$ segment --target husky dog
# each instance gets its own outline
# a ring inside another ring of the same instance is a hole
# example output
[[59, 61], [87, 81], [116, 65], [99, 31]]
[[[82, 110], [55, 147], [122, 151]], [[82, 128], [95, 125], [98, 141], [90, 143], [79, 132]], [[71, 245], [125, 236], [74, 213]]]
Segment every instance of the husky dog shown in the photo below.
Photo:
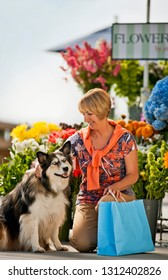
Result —
[[71, 145], [69, 140], [62, 147], [55, 152], [48, 154], [41, 152], [37, 152], [37, 157], [42, 171], [41, 178], [37, 178], [34, 170], [24, 175], [22, 181], [9, 193], [4, 197], [0, 206], [0, 250], [7, 251], [24, 251], [43, 252], [51, 249], [54, 245], [54, 249], [59, 250], [69, 250], [62, 245], [59, 239], [59, 229], [65, 220], [66, 212], [66, 208], [69, 203], [65, 193], [69, 183], [69, 179], [72, 169], [72, 165], [70, 153], [71, 151]]

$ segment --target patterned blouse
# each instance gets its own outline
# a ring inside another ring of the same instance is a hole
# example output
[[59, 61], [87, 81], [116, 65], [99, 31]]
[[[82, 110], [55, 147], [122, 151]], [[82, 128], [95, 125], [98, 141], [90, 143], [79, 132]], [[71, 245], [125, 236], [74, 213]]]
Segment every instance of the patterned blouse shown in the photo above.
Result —
[[[136, 143], [133, 135], [129, 132], [125, 132], [118, 141], [112, 148], [101, 160], [101, 165], [99, 168], [99, 177], [101, 189], [95, 190], [87, 191], [87, 166], [92, 160], [91, 156], [88, 152], [85, 147], [82, 139], [78, 133], [73, 134], [68, 140], [70, 140], [72, 147], [72, 154], [77, 160], [82, 173], [82, 180], [79, 192], [77, 196], [77, 204], [84, 203], [97, 204], [98, 201], [102, 196], [105, 188], [113, 184], [114, 183], [119, 181], [126, 176], [126, 170], [124, 158], [129, 154], [132, 150], [137, 149]], [[131, 187], [127, 189], [122, 191], [124, 193], [130, 195], [135, 195]]]

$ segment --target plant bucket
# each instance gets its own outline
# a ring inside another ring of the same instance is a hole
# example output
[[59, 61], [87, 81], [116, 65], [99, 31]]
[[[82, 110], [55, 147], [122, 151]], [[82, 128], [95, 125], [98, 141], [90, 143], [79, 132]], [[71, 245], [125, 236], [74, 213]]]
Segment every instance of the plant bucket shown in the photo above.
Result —
[[153, 243], [155, 244], [157, 228], [158, 211], [159, 207], [159, 200], [152, 199], [154, 200], [147, 199], [143, 199], [145, 209], [151, 232]]

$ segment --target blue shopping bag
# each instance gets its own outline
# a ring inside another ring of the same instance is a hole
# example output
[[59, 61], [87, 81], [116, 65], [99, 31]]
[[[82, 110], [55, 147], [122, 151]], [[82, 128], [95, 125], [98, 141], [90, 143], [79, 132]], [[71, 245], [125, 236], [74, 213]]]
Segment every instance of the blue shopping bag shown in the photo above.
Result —
[[98, 221], [98, 246], [97, 255], [103, 255], [116, 256], [130, 254], [141, 253], [150, 251], [154, 251], [154, 245], [152, 240], [151, 233], [145, 210], [143, 200], [136, 200], [129, 202], [99, 202]]

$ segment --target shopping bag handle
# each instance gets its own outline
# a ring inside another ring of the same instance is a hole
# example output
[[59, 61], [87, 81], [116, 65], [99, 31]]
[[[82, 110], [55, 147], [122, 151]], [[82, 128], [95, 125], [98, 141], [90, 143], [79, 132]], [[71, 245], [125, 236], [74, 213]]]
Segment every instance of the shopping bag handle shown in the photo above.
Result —
[[[114, 193], [109, 189], [108, 192], [112, 195], [116, 202], [118, 202], [118, 201]], [[125, 202], [127, 201], [121, 196], [121, 199]]]

